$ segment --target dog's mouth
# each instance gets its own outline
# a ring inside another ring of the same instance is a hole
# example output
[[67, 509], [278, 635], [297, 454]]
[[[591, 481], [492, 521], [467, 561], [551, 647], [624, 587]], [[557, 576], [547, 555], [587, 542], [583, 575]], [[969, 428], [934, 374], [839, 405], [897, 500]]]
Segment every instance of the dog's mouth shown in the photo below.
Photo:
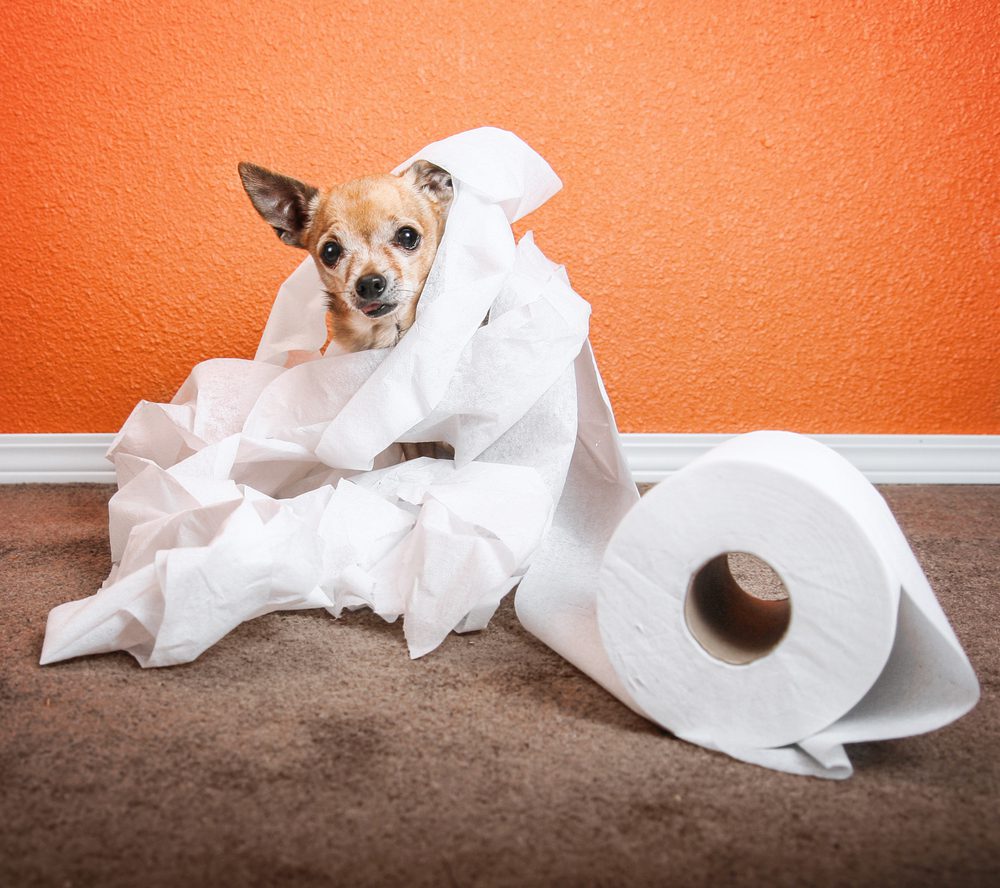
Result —
[[376, 318], [384, 316], [390, 313], [397, 307], [397, 303], [390, 303], [377, 301], [373, 301], [359, 307], [360, 309], [368, 318]]

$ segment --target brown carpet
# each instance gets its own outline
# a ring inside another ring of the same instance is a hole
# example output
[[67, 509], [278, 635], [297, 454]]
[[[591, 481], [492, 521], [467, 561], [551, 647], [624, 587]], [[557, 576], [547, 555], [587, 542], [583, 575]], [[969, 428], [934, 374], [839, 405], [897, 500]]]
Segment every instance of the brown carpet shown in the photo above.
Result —
[[43, 668], [37, 666], [47, 611], [56, 604], [94, 592], [108, 569], [105, 485], [0, 487], [0, 885], [105, 886], [298, 885], [988, 885], [1000, 877], [998, 726], [1000, 487], [897, 487], [884, 489], [980, 677], [984, 697], [971, 715], [929, 736], [850, 747], [856, 776], [842, 783], [772, 773], [680, 742], [638, 717], [521, 629], [509, 599], [485, 633], [450, 637], [438, 651], [417, 662], [408, 660], [400, 629], [370, 615], [274, 614], [242, 626], [191, 665], [144, 672], [124, 653], [94, 657]]

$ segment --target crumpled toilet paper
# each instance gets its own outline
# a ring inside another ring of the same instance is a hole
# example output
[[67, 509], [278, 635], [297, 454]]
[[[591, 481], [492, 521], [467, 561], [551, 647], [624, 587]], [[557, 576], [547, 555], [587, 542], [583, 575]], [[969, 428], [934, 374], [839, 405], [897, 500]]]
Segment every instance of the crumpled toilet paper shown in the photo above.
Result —
[[[736, 439], [661, 484], [640, 505], [588, 340], [589, 308], [527, 234], [516, 245], [509, 225], [553, 196], [561, 184], [546, 162], [512, 133], [484, 127], [431, 144], [398, 168], [422, 158], [450, 171], [456, 189], [446, 228], [411, 329], [394, 348], [345, 354], [326, 347], [325, 293], [310, 257], [281, 286], [254, 360], [216, 359], [197, 365], [170, 404], [139, 403], [110, 447], [120, 487], [110, 503], [111, 573], [97, 594], [58, 606], [49, 615], [41, 663], [115, 650], [127, 650], [145, 667], [189, 662], [243, 621], [276, 610], [324, 608], [334, 615], [366, 606], [390, 622], [400, 617], [411, 657], [427, 654], [451, 632], [485, 628], [503, 597], [519, 582], [515, 608], [524, 626], [631, 708], [685, 739], [756, 764], [795, 773], [844, 778], [851, 770], [842, 743], [901, 736], [938, 727], [972, 708], [978, 693], [975, 677], [885, 502], [855, 470], [814, 441], [772, 433]], [[751, 551], [773, 564], [790, 590], [791, 617], [784, 635], [752, 662], [728, 663], [692, 634], [683, 604], [702, 566], [731, 551]], [[402, 443], [441, 442], [455, 457], [402, 461]], [[802, 503], [812, 504], [811, 535], [801, 533]], [[286, 370], [292, 353], [313, 358]]]
[[[395, 348], [346, 354], [326, 349], [325, 295], [311, 256], [302, 263], [280, 289], [254, 360], [220, 359], [199, 363], [169, 404], [139, 403], [109, 449], [120, 485], [110, 504], [111, 574], [97, 594], [56, 607], [49, 615], [41, 662], [124, 649], [146, 667], [191, 661], [241, 622], [274, 610], [325, 608], [334, 614], [367, 606], [390, 622], [401, 616], [410, 656], [419, 657], [436, 648], [450, 631], [483, 629], [506, 593], [521, 579], [550, 525], [577, 434], [575, 365], [587, 341], [590, 306], [573, 291], [563, 270], [545, 257], [528, 234], [515, 245], [510, 224], [552, 196], [562, 184], [543, 159], [512, 133], [485, 127], [429, 145], [414, 157], [430, 161], [450, 171], [456, 188], [447, 224], [412, 327]], [[454, 449], [454, 458], [402, 460], [401, 442], [440, 442]], [[284, 368], [291, 352], [313, 353], [314, 360]]]

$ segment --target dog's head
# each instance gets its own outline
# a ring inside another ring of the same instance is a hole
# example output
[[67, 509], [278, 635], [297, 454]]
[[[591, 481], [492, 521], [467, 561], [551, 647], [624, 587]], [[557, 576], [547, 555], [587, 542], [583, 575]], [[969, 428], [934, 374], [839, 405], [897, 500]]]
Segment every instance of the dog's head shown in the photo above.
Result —
[[334, 339], [348, 351], [392, 345], [412, 325], [416, 307], [442, 235], [453, 188], [449, 173], [425, 161], [417, 161], [399, 175], [371, 176], [322, 190], [297, 180], [248, 163], [238, 165], [242, 182], [255, 208], [287, 244], [308, 250], [314, 259], [328, 296]]

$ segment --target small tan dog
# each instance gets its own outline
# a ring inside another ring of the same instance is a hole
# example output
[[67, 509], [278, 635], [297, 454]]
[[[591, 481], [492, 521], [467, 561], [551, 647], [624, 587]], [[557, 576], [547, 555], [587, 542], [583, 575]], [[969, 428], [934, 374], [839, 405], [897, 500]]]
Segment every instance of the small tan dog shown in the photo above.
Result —
[[416, 307], [438, 247], [453, 194], [453, 184], [448, 172], [425, 161], [417, 161], [400, 175], [381, 175], [362, 178], [324, 190], [246, 162], [239, 164], [239, 175], [254, 207], [273, 228], [284, 243], [308, 250], [314, 259], [328, 296], [333, 341], [347, 352], [394, 346], [414, 322]]

